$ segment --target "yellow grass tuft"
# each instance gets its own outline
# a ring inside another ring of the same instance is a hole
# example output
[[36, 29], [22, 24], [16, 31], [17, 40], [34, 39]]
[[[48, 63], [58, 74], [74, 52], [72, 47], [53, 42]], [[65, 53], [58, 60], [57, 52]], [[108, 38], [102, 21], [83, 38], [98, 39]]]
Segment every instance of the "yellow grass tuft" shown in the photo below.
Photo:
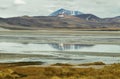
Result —
[[105, 63], [101, 62], [94, 62], [92, 63], [91, 63], [79, 64], [79, 66], [84, 66], [95, 65], [105, 65]]
[[73, 66], [73, 65], [65, 63], [57, 63], [55, 64], [50, 65], [52, 66]]

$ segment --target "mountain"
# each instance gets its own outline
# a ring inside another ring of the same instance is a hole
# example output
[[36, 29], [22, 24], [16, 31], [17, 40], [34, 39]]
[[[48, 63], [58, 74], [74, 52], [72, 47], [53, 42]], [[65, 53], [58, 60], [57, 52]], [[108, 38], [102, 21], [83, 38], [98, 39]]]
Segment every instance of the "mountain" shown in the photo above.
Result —
[[[42, 28], [67, 28], [74, 29], [72, 28], [83, 29], [113, 29], [120, 30], [120, 16], [115, 17], [111, 18], [101, 18], [96, 16], [92, 14], [83, 14], [80, 12], [78, 12], [78, 13], [74, 11], [74, 12], [68, 10], [62, 9], [60, 9], [54, 12], [55, 13], [49, 14], [52, 16], [22, 16], [18, 17], [4, 18], [0, 18], [0, 31], [1, 29], [3, 30], [7, 29], [7, 30], [11, 29], [9, 30], [38, 30]], [[62, 13], [64, 10], [65, 15], [66, 15], [68, 16], [60, 17], [54, 15], [58, 15], [61, 11]]]
[[5, 18], [1, 18], [0, 21], [0, 28], [15, 30], [38, 30], [42, 28], [69, 28], [73, 29], [71, 28], [84, 29], [108, 29], [112, 28], [117, 29], [119, 28], [120, 30], [120, 22], [111, 22], [113, 21], [109, 22], [110, 23], [103, 21], [106, 19], [100, 19], [102, 21], [93, 21], [93, 18], [99, 19], [99, 18], [93, 17], [92, 16], [92, 21], [90, 18], [89, 20], [84, 18], [88, 18], [84, 16], [86, 15], [82, 16], [78, 16], [80, 17], [76, 16], [78, 17], [74, 16], [67, 16], [63, 18], [50, 16], [41, 16], [27, 17], [23, 16], [21, 17]]
[[59, 14], [72, 15], [79, 15], [84, 13], [78, 11], [74, 11], [68, 10], [62, 8], [50, 14], [49, 16], [58, 16]]
[[116, 16], [118, 17], [109, 18], [105, 18], [103, 19], [105, 23], [106, 22], [111, 22], [120, 23], [120, 16]]
[[76, 15], [76, 17], [89, 21], [100, 21], [101, 19], [101, 18], [96, 16], [92, 14], [82, 14], [80, 15]]

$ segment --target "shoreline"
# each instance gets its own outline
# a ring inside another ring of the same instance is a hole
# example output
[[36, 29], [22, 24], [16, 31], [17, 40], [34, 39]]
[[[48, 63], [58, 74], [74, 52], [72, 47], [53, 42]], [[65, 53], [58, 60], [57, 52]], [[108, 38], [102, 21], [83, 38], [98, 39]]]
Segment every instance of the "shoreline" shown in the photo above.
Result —
[[[45, 65], [48, 65], [58, 63], [58, 62], [61, 63], [77, 64], [87, 63], [101, 61], [107, 63], [105, 64], [120, 63], [119, 58], [119, 52], [118, 54], [112, 53], [113, 54], [109, 53], [104, 54], [102, 53], [95, 53], [97, 54], [93, 53], [88, 53], [82, 52], [84, 53], [79, 53], [84, 56], [85, 55], [86, 55], [84, 59], [84, 57], [76, 58], [70, 58], [60, 57], [49, 55], [40, 55], [34, 54], [36, 55], [32, 54], [18, 54], [4, 53], [0, 53], [0, 63], [12, 63], [27, 62], [44, 62]], [[68, 52], [69, 54], [71, 53], [69, 52]], [[108, 55], [110, 56], [107, 56]]]
[[[78, 63], [78, 64], [71, 64], [71, 63], [55, 63], [55, 64], [45, 64], [45, 62], [36, 61], [36, 62], [8, 62], [8, 63], [3, 62], [3, 63], [0, 63], [0, 67], [73, 67], [73, 68], [82, 68], [83, 67], [83, 68], [89, 68], [92, 67], [93, 68], [98, 66], [98, 67], [101, 66], [104, 67], [104, 66], [108, 66], [113, 64], [107, 64], [103, 62], [100, 62], [98, 61], [98, 62], [91, 62], [91, 63], [81, 63], [80, 64]], [[119, 64], [119, 63], [116, 63]], [[114, 63], [113, 63], [114, 64]]]

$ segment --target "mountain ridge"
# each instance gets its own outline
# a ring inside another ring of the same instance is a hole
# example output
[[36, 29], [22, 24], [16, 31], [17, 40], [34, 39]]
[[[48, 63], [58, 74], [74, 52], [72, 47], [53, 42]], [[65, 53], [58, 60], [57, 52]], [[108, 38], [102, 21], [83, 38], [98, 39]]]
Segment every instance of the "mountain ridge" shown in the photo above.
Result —
[[55, 16], [22, 16], [18, 17], [4, 18], [0, 18], [0, 28], [5, 28], [15, 30], [37, 30], [41, 28], [72, 28], [87, 29], [99, 29], [97, 28], [104, 29], [114, 28], [115, 29], [120, 28], [120, 16], [118, 16], [111, 18], [101, 18], [95, 15], [91, 14], [80, 14], [78, 15], [66, 15], [63, 17], [58, 17], [57, 15]]

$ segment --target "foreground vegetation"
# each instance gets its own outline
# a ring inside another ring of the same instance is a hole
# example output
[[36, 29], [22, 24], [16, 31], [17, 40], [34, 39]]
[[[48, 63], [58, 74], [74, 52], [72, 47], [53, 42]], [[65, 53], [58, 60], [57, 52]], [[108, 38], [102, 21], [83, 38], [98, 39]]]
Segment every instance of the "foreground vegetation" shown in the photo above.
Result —
[[[71, 66], [64, 64], [63, 63], [63, 67], [61, 63], [60, 66], [61, 67], [55, 67], [55, 65], [53, 66], [44, 67], [40, 66], [27, 66], [29, 65], [25, 66], [17, 66], [17, 65], [13, 67], [14, 66], [10, 66], [10, 63], [8, 67], [8, 65], [3, 66], [3, 65], [1, 66], [0, 64], [0, 79], [120, 79], [120, 64], [114, 64], [106, 66], [103, 68], [98, 69], [92, 68], [82, 68], [76, 67], [76, 68], [71, 65]], [[104, 64], [105, 63], [101, 63], [99, 64]], [[92, 64], [90, 63], [92, 66], [93, 64], [92, 62]], [[99, 63], [97, 63], [98, 66]], [[96, 64], [95, 62], [94, 64]], [[59, 65], [58, 63], [57, 65]]]
[[75, 65], [64, 63], [59, 63], [53, 64], [50, 66], [84, 66], [97, 65], [107, 65], [105, 63], [101, 62], [95, 62], [91, 63], [87, 63]]
[[84, 66], [95, 65], [105, 65], [105, 63], [101, 62], [92, 62], [94, 63], [89, 63], [79, 64], [79, 66]]

